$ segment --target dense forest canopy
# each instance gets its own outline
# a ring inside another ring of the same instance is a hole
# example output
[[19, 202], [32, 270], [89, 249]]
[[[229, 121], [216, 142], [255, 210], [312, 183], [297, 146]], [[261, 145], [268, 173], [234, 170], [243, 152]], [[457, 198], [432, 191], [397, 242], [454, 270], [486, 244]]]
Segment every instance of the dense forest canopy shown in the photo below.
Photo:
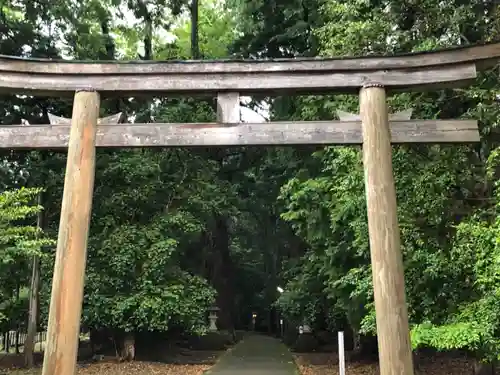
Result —
[[[315, 330], [351, 330], [355, 336], [376, 334], [361, 151], [359, 147], [300, 147], [265, 148], [153, 149], [98, 150], [82, 322], [86, 327], [109, 328], [129, 332], [182, 330], [202, 333], [206, 328], [206, 311], [214, 304], [220, 308], [219, 326], [226, 330], [248, 327], [252, 312], [258, 312], [261, 326], [276, 330], [277, 311], [293, 324], [309, 323]], [[388, 54], [425, 50], [492, 41], [500, 39], [500, 6], [496, 1], [310, 0], [200, 0], [194, 24], [191, 3], [184, 0], [92, 0], [52, 2], [44, 0], [5, 0], [0, 3], [0, 54], [28, 57], [109, 60], [139, 59], [146, 60], [202, 58], [264, 58]], [[494, 360], [500, 353], [500, 218], [498, 211], [500, 85], [498, 67], [481, 73], [471, 88], [394, 95], [388, 100], [391, 112], [413, 107], [415, 118], [478, 118], [482, 142], [472, 145], [394, 145], [393, 156], [413, 347], [430, 346], [441, 350], [466, 349], [484, 360]], [[0, 330], [26, 326], [32, 268], [41, 265], [40, 298], [41, 326], [46, 322], [64, 176], [65, 154], [51, 151], [1, 151], [0, 168]], [[102, 103], [101, 116], [123, 111], [130, 122], [202, 122], [215, 120], [215, 98], [108, 98]], [[264, 114], [272, 120], [328, 120], [336, 117], [335, 110], [358, 112], [356, 95], [294, 97], [253, 97], [243, 105], [250, 109], [265, 108]], [[0, 124], [48, 123], [48, 113], [71, 117], [71, 101], [65, 99], [0, 95]]]

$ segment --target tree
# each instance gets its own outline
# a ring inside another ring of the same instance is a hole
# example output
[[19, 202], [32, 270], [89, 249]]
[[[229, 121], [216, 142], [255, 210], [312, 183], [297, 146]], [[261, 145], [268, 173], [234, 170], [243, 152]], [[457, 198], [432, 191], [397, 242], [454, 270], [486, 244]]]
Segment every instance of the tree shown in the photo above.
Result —
[[[406, 289], [411, 323], [416, 325], [417, 336], [439, 341], [436, 331], [424, 333], [424, 327], [437, 327], [451, 335], [455, 332], [447, 322], [457, 322], [456, 316], [466, 311], [456, 306], [468, 306], [477, 313], [478, 306], [468, 289], [465, 280], [457, 275], [457, 254], [464, 254], [462, 247], [475, 246], [473, 233], [480, 234], [479, 229], [456, 225], [474, 220], [476, 214], [484, 216], [493, 203], [491, 192], [492, 179], [486, 177], [485, 159], [496, 142], [493, 136], [484, 136], [481, 147], [407, 146], [395, 146], [393, 159], [398, 195], [399, 215], [406, 272]], [[328, 148], [315, 154], [313, 166], [299, 172], [282, 188], [282, 197], [285, 208], [282, 217], [291, 223], [296, 233], [311, 247], [289, 278], [285, 293], [280, 300], [281, 308], [291, 317], [306, 316], [320, 326], [325, 318], [323, 312], [333, 309], [342, 311], [354, 332], [375, 333], [363, 181], [359, 148]], [[425, 2], [416, 7], [396, 2], [370, 4], [360, 1], [347, 4], [333, 1], [325, 4], [321, 10], [325, 24], [316, 29], [321, 54], [329, 56], [392, 53], [435, 48], [456, 44], [466, 39], [471, 42], [486, 41], [491, 30], [495, 6], [486, 3], [473, 9], [453, 2]], [[396, 95], [388, 101], [392, 112], [412, 106], [417, 118], [449, 118], [472, 117], [480, 119], [486, 135], [496, 121], [498, 110], [491, 89], [498, 86], [498, 78], [486, 71], [469, 90], [444, 90], [434, 93]], [[335, 109], [357, 111], [357, 98], [343, 96], [303, 98], [301, 118], [333, 119]], [[482, 315], [494, 312], [495, 304], [481, 304]], [[492, 358], [485, 351], [470, 347], [482, 359]], [[327, 316], [330, 325], [339, 323], [338, 316]], [[452, 18], [435, 17], [443, 12], [452, 14]], [[487, 247], [486, 254], [494, 254], [492, 247]], [[457, 343], [446, 348], [464, 347]]]
[[1, 305], [0, 314], [0, 324], [6, 327], [16, 321], [15, 316], [20, 313], [18, 296], [16, 294], [22, 284], [26, 282], [27, 274], [22, 269], [26, 269], [27, 259], [35, 255], [41, 256], [43, 247], [55, 244], [53, 240], [44, 236], [40, 229], [29, 223], [29, 219], [37, 214], [43, 208], [33, 203], [41, 189], [30, 189], [22, 188], [17, 190], [5, 191], [0, 194], [0, 253], [2, 261], [0, 265], [1, 273], [0, 301]]

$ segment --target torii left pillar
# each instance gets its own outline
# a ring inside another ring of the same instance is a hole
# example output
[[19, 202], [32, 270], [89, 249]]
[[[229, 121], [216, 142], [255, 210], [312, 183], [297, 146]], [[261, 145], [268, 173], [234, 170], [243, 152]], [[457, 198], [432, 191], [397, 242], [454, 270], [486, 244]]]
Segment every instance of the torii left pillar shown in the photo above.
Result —
[[100, 98], [97, 92], [89, 90], [82, 90], [75, 93], [71, 125], [62, 205], [54, 270], [48, 323], [47, 342], [45, 351], [42, 375], [76, 375], [76, 366], [82, 306], [87, 248], [95, 173], [95, 146], [97, 125], [100, 103]]

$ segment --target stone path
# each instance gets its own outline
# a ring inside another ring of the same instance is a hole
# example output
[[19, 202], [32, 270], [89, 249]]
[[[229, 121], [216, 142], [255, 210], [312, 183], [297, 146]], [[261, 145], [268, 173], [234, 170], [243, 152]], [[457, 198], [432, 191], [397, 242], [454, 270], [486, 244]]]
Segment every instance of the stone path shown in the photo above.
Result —
[[245, 337], [233, 348], [222, 356], [219, 360], [216, 365], [206, 372], [207, 375], [291, 375], [298, 375], [298, 371], [292, 356], [287, 347], [278, 340], [274, 338], [262, 335], [251, 334]]

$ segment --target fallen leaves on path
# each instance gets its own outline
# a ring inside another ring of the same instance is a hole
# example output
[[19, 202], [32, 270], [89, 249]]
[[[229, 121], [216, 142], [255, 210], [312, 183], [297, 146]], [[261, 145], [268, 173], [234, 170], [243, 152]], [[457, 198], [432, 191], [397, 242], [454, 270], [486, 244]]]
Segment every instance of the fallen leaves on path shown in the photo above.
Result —
[[[176, 365], [147, 362], [138, 362], [122, 363], [105, 362], [103, 363], [96, 363], [85, 365], [79, 365], [77, 375], [121, 375], [125, 374], [142, 375], [202, 375], [204, 371], [210, 368], [210, 365]], [[8, 375], [41, 375], [41, 369], [39, 369], [25, 370], [20, 369], [14, 370], [2, 370]]]
[[[472, 374], [473, 362], [465, 358], [449, 358], [437, 356], [430, 356], [422, 359], [420, 365], [420, 369], [416, 371], [416, 375], [455, 375]], [[338, 366], [338, 362], [336, 354], [319, 353], [311, 354], [296, 355], [295, 358], [302, 375], [339, 375]], [[379, 375], [378, 363], [346, 363], [346, 375]]]
[[124, 374], [145, 375], [200, 375], [211, 366], [207, 365], [176, 365], [156, 363], [140, 362], [134, 362], [130, 363], [107, 363], [93, 364], [78, 370], [78, 375], [120, 375]]

